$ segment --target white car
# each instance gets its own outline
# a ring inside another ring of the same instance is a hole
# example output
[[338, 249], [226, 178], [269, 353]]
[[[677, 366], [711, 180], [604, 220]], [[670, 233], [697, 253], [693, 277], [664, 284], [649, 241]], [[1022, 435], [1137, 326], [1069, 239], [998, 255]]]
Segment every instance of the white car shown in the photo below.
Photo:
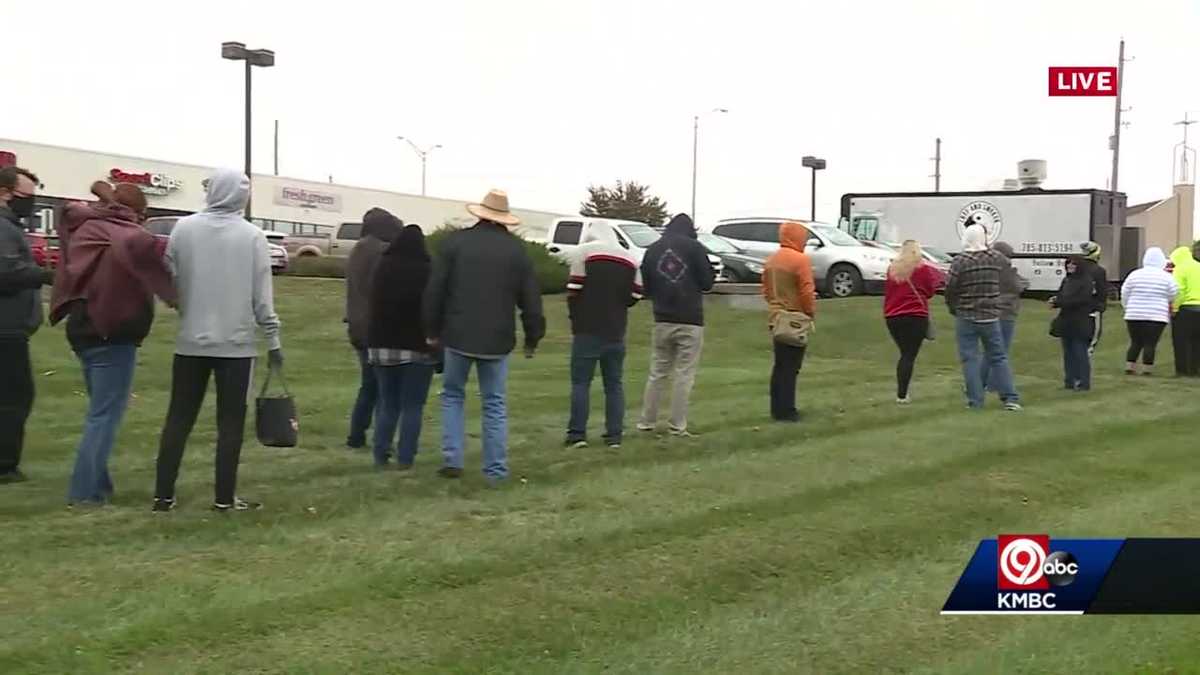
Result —
[[767, 217], [723, 220], [706, 230], [730, 240], [744, 249], [765, 254], [774, 253], [779, 247], [779, 226], [789, 220], [802, 223], [810, 232], [806, 248], [812, 263], [814, 279], [820, 292], [833, 297], [847, 297], [867, 292], [876, 293], [882, 292], [888, 266], [895, 256], [895, 252], [868, 246], [835, 227], [820, 223], [810, 223], [795, 219]]
[[[660, 238], [663, 234], [645, 223], [612, 219], [579, 216], [575, 217], [558, 218], [550, 226], [545, 242], [548, 251], [565, 262], [569, 262], [587, 231], [598, 228], [605, 228], [613, 233], [619, 245], [628, 250], [640, 265], [648, 247]], [[724, 264], [718, 256], [709, 254], [708, 259], [718, 280], [723, 280]]]
[[[272, 274], [278, 274], [287, 271], [290, 261], [289, 254], [283, 244], [286, 234], [270, 231], [264, 231], [267, 237], [271, 260]], [[160, 216], [148, 218], [145, 223], [146, 229], [163, 241], [164, 246], [177, 222], [180, 220], [180, 216]]]

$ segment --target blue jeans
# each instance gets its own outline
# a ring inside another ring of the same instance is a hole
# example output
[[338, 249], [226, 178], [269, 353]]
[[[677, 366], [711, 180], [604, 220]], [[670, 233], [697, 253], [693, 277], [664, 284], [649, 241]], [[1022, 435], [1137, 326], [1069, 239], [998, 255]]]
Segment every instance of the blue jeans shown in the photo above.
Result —
[[347, 440], [347, 445], [354, 448], [360, 448], [366, 445], [366, 432], [371, 427], [373, 414], [377, 406], [379, 391], [374, 369], [368, 362], [368, 352], [364, 349], [355, 349], [360, 365], [360, 385], [351, 415], [350, 428]]
[[85, 349], [77, 353], [83, 368], [84, 379], [89, 398], [89, 406], [68, 491], [68, 502], [73, 503], [104, 503], [110, 499], [114, 489], [108, 469], [108, 461], [130, 396], [136, 362], [136, 345], [107, 345]]
[[620, 443], [622, 436], [625, 403], [622, 376], [626, 349], [623, 341], [609, 341], [591, 335], [577, 335], [573, 337], [570, 361], [571, 385], [570, 412], [566, 441], [571, 442], [586, 440], [590, 406], [590, 390], [597, 362], [600, 366], [605, 395], [605, 429], [604, 440], [609, 443]]
[[497, 359], [483, 359], [466, 356], [447, 348], [445, 355], [441, 401], [443, 424], [443, 436], [442, 441], [444, 466], [462, 469], [464, 464], [465, 424], [465, 388], [472, 363], [477, 367], [482, 403], [483, 472], [488, 478], [503, 479], [507, 477], [507, 434], [506, 385], [508, 366], [508, 356]]
[[377, 465], [385, 465], [392, 454], [392, 443], [399, 425], [399, 437], [395, 454], [399, 465], [412, 465], [417, 453], [423, 418], [423, 411], [434, 372], [433, 365], [413, 363], [394, 366], [375, 366], [374, 370], [379, 392], [379, 400], [374, 433], [374, 460]]
[[1064, 383], [1066, 388], [1083, 391], [1091, 390], [1091, 365], [1089, 351], [1092, 341], [1092, 335], [1085, 336], [1065, 336], [1061, 338], [1064, 369]]
[[[973, 408], [982, 408], [985, 395], [981, 374], [984, 363], [990, 366], [990, 384], [1004, 402], [1019, 402], [1019, 396], [1014, 384], [1003, 342], [1002, 332], [999, 321], [976, 322], [956, 317], [956, 335], [958, 351], [967, 390], [968, 405]], [[981, 343], [983, 347], [983, 354], [979, 353]]]
[[[1005, 353], [1008, 358], [1011, 372], [1011, 346], [1015, 333], [1016, 319], [1001, 319], [999, 322], [1001, 331], [1002, 341]], [[989, 388], [989, 382], [994, 380], [991, 376], [991, 365], [984, 361], [981, 365], [981, 375], [983, 388], [986, 392]]]

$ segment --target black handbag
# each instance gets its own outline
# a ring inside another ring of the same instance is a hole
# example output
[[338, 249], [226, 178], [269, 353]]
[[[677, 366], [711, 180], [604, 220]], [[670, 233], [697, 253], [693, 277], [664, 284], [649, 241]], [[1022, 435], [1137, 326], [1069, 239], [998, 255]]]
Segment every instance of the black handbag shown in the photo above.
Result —
[[1049, 332], [1050, 337], [1061, 338], [1063, 335], [1063, 319], [1061, 314], [1054, 317], [1050, 323]]
[[268, 373], [256, 402], [256, 431], [259, 442], [264, 446], [289, 448], [297, 446], [299, 425], [295, 403], [288, 389], [281, 365], [278, 369], [279, 380], [282, 386], [282, 395], [268, 396], [267, 392], [272, 376], [278, 368], [269, 366]]

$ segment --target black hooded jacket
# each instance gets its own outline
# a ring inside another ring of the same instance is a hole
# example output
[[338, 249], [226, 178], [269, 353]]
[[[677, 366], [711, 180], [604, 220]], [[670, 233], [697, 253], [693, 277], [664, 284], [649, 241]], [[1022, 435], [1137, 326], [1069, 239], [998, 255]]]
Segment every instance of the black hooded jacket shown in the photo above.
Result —
[[346, 265], [346, 311], [345, 316], [351, 344], [357, 349], [365, 349], [370, 321], [370, 295], [374, 273], [383, 252], [403, 227], [403, 222], [388, 211], [380, 208], [372, 208], [363, 218], [362, 236], [353, 248]]
[[370, 293], [367, 347], [410, 350], [424, 352], [429, 350], [422, 324], [422, 297], [432, 272], [432, 265], [421, 229], [415, 225], [407, 225], [385, 251], [377, 264]]
[[641, 265], [645, 295], [653, 300], [655, 322], [703, 326], [703, 293], [712, 289], [715, 279], [714, 272], [709, 262], [707, 250], [698, 241], [692, 219], [685, 214], [678, 214], [669, 222], [662, 237], [648, 248]]
[[1108, 285], [1106, 270], [1096, 261], [1083, 257], [1080, 266], [1083, 274], [1091, 279], [1093, 283], [1093, 288], [1091, 308], [1091, 312], [1098, 312], [1102, 313], [1106, 310]]
[[1068, 262], [1074, 262], [1077, 270], [1065, 277], [1055, 298], [1054, 306], [1060, 310], [1057, 320], [1060, 337], [1071, 337], [1081, 339], [1090, 338], [1092, 334], [1092, 320], [1089, 315], [1094, 311], [1094, 279], [1083, 258], [1074, 257]]

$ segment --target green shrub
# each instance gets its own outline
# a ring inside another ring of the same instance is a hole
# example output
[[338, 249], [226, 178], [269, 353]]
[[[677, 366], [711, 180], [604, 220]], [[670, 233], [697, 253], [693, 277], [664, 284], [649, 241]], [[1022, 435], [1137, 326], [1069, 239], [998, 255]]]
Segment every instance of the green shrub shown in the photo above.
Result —
[[291, 259], [287, 274], [291, 276], [306, 277], [337, 278], [345, 278], [345, 274], [347, 258], [327, 256], [299, 256]]
[[[532, 262], [541, 292], [545, 294], [556, 294], [565, 292], [567, 280], [569, 275], [568, 267], [551, 254], [543, 244], [521, 239]], [[436, 261], [438, 245], [457, 228], [443, 226], [427, 236], [425, 241]]]

